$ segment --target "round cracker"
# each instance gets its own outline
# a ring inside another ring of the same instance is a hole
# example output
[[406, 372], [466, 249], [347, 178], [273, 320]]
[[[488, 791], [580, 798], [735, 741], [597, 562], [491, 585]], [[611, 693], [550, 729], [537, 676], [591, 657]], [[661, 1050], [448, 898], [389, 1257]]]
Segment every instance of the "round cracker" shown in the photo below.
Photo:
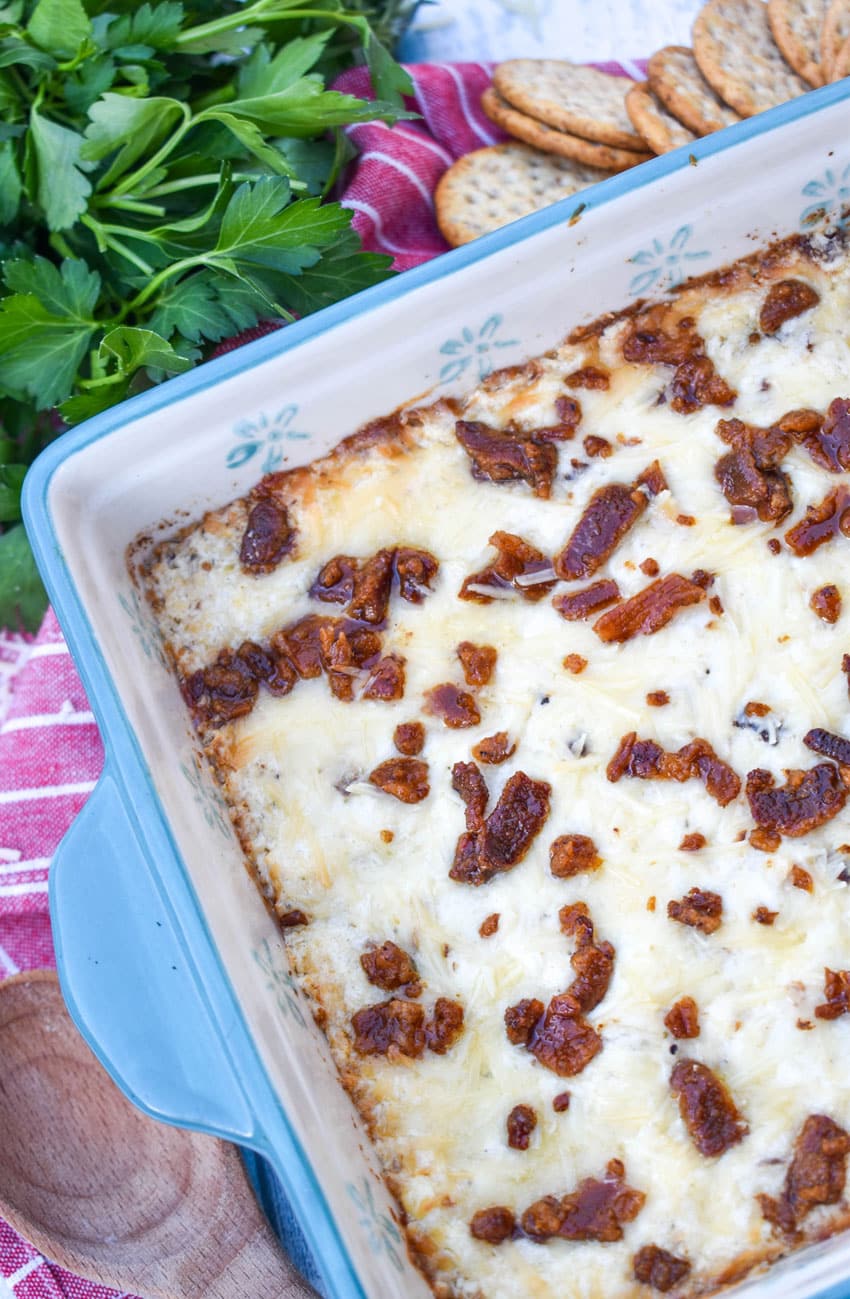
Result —
[[833, 62], [832, 67], [832, 81], [840, 80], [850, 75], [850, 39], [848, 39], [840, 49]]
[[821, 61], [826, 82], [834, 80], [834, 68], [835, 62], [843, 46], [850, 37], [850, 0], [831, 0], [827, 8], [821, 33]]
[[648, 82], [634, 85], [626, 97], [626, 109], [631, 121], [653, 151], [659, 155], [695, 141], [697, 137], [665, 108], [653, 95]]
[[808, 89], [807, 84], [788, 67], [774, 42], [769, 23], [767, 7], [762, 0], [707, 0], [695, 21], [693, 32], [694, 55], [703, 75], [716, 92], [742, 116], [748, 117], [799, 96]]
[[624, 149], [641, 150], [644, 142], [635, 132], [625, 110], [625, 93], [633, 83], [627, 79], [606, 74], [592, 67], [554, 60], [514, 59], [500, 64], [494, 69], [493, 80], [498, 93], [513, 107], [550, 126], [592, 141]]
[[740, 121], [740, 115], [722, 101], [702, 75], [690, 47], [667, 46], [653, 54], [648, 63], [648, 77], [653, 92], [669, 111], [698, 136], [704, 136]]
[[768, 0], [768, 18], [774, 39], [782, 55], [790, 66], [813, 87], [822, 86], [825, 80], [823, 69], [821, 65], [820, 38], [828, 0]]
[[586, 167], [574, 161], [551, 156], [518, 142], [509, 142], [474, 151], [460, 158], [442, 175], [435, 193], [435, 209], [439, 228], [450, 245], [459, 246], [563, 198], [568, 197], [607, 177], [609, 173]]
[[481, 106], [487, 116], [515, 138], [543, 151], [612, 172], [621, 172], [653, 156], [645, 151], [646, 145], [641, 141], [644, 152], [620, 149], [590, 141], [551, 127], [517, 110], [501, 97], [495, 87], [489, 87], [481, 97]]

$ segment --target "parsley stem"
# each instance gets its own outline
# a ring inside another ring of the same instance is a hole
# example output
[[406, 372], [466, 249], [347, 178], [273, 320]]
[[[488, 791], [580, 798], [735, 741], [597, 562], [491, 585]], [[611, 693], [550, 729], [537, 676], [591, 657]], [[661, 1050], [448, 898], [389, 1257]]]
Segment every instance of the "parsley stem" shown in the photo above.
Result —
[[171, 278], [204, 263], [206, 258], [202, 255], [183, 259], [173, 263], [154, 275], [148, 284], [128, 303], [120, 310], [116, 318], [117, 323], [121, 323], [129, 315], [136, 311], [145, 304], [150, 297], [157, 292], [161, 285]]
[[295, 9], [287, 6], [277, 7], [274, 0], [259, 0], [254, 4], [243, 10], [192, 28], [180, 34], [174, 43], [177, 47], [189, 45], [199, 39], [207, 39], [223, 32], [248, 26], [255, 21], [263, 22], [280, 21], [296, 18], [314, 18], [354, 26], [363, 31], [364, 18], [353, 17], [322, 9]]
[[130, 228], [100, 223], [86, 213], [80, 219], [94, 234], [100, 252], [111, 249], [129, 261], [146, 275], [152, 275], [154, 268], [136, 254], [117, 236], [115, 232], [128, 236], [144, 238], [149, 242], [158, 242], [144, 233]]
[[98, 208], [108, 207], [130, 212], [155, 216], [162, 219], [166, 213], [166, 208], [161, 205], [153, 204], [130, 198], [113, 198], [106, 196], [104, 197], [97, 197], [92, 201], [91, 206]]
[[152, 155], [141, 167], [125, 176], [110, 192], [109, 198], [124, 197], [137, 186], [140, 180], [157, 168], [160, 164], [176, 147], [194, 123], [192, 114], [186, 105], [180, 104], [185, 119], [166, 140], [157, 152]]

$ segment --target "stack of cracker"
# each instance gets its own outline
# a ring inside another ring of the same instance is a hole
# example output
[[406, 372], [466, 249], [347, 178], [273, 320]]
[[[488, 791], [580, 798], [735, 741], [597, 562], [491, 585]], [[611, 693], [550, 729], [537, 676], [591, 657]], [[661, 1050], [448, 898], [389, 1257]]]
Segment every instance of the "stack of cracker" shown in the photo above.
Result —
[[484, 112], [516, 141], [475, 151], [458, 160], [442, 177], [435, 196], [438, 225], [448, 242], [456, 246], [655, 156], [691, 144], [697, 139], [827, 83], [850, 75], [850, 0], [707, 0], [693, 24], [693, 47], [670, 46], [656, 52], [648, 62], [647, 81], [639, 83], [567, 61], [516, 59], [499, 64], [481, 101]]

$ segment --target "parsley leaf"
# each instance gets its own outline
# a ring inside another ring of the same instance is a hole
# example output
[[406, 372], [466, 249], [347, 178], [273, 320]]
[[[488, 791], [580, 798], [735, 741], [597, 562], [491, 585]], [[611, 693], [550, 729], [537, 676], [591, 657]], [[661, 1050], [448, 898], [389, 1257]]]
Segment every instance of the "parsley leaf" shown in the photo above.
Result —
[[26, 466], [19, 464], [0, 464], [0, 523], [16, 522], [21, 519], [20, 499], [23, 482], [26, 471]]
[[33, 107], [30, 113], [29, 143], [31, 144], [35, 175], [35, 197], [45, 216], [48, 230], [60, 231], [72, 225], [85, 209], [93, 187], [80, 168], [83, 138], [80, 134], [46, 118]]
[[76, 372], [87, 350], [97, 324], [91, 317], [100, 282], [99, 276], [80, 262], [65, 261], [60, 271], [41, 257], [32, 262], [12, 262], [6, 272], [7, 284], [17, 291], [0, 300], [0, 388], [13, 397], [28, 396], [38, 410], [47, 409], [63, 399], [71, 390]]
[[18, 524], [0, 536], [0, 626], [21, 627], [32, 634], [37, 631], [46, 608], [47, 599], [36, 568], [22, 523]]
[[91, 33], [91, 22], [80, 0], [38, 0], [27, 27], [27, 32], [35, 44], [47, 52], [57, 55], [74, 55]]

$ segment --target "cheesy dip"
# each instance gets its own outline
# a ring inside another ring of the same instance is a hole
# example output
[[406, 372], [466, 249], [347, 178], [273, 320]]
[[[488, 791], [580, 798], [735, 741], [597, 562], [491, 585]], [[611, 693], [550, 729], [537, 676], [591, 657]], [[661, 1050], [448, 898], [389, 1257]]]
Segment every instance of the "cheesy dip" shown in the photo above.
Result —
[[323, 460], [263, 479], [251, 493], [157, 546], [143, 577], [203, 744], [226, 796], [249, 863], [286, 933], [288, 952], [401, 1205], [412, 1256], [443, 1299], [619, 1299], [658, 1291], [704, 1295], [848, 1223], [844, 1173], [850, 1142], [850, 930], [848, 926], [850, 743], [850, 578], [850, 262], [839, 240], [792, 239], [678, 291], [576, 330], [561, 347], [522, 366], [493, 374], [465, 398], [404, 410], [355, 433]]

